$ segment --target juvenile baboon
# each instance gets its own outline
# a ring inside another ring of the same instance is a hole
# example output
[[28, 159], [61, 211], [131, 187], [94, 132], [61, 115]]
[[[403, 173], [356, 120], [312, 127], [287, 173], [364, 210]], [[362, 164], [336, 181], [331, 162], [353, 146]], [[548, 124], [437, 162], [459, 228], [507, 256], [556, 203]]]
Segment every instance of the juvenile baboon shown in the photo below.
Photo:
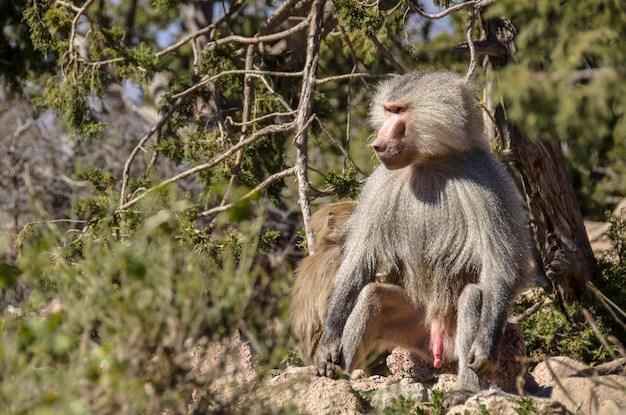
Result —
[[297, 340], [301, 358], [306, 364], [314, 364], [317, 351], [324, 329], [330, 297], [333, 289], [333, 280], [338, 269], [341, 257], [341, 245], [342, 241], [340, 232], [356, 206], [356, 202], [339, 202], [325, 206], [313, 214], [310, 220], [310, 226], [314, 234], [315, 242], [313, 249], [313, 254], [302, 259], [297, 266], [294, 286], [292, 290], [289, 317], [292, 332]]
[[[302, 360], [307, 364], [314, 363], [324, 330], [330, 299], [334, 286], [333, 281], [341, 260], [341, 249], [344, 225], [356, 207], [356, 202], [339, 202], [324, 206], [312, 215], [310, 225], [315, 237], [314, 254], [303, 258], [298, 265], [290, 306], [290, 322], [292, 331], [298, 342], [298, 347]], [[412, 304], [403, 289], [397, 285], [372, 283], [367, 288], [368, 300], [363, 303], [364, 309], [353, 314], [358, 316], [359, 327], [350, 332], [350, 371], [358, 367], [376, 353], [398, 346], [406, 348], [415, 354], [422, 355], [427, 346], [425, 341], [428, 337], [428, 329], [422, 324], [423, 311]], [[378, 278], [393, 281], [395, 277], [387, 274]]]
[[423, 313], [423, 324], [435, 368], [447, 360], [458, 359], [457, 393], [450, 395], [449, 404], [460, 402], [480, 389], [485, 378], [493, 372], [498, 360], [498, 351], [507, 317], [517, 293], [533, 282], [537, 271], [525, 205], [513, 181], [490, 151], [474, 90], [461, 76], [448, 72], [414, 73], [382, 82], [370, 108], [371, 124], [379, 133], [371, 145], [382, 164], [369, 178], [362, 191], [357, 207], [347, 223], [341, 263], [337, 271], [322, 342], [318, 352], [318, 374], [334, 377], [338, 366], [349, 369], [356, 354], [354, 333], [362, 329], [369, 310], [370, 287], [380, 266], [395, 267], [400, 278], [397, 282], [418, 313]]

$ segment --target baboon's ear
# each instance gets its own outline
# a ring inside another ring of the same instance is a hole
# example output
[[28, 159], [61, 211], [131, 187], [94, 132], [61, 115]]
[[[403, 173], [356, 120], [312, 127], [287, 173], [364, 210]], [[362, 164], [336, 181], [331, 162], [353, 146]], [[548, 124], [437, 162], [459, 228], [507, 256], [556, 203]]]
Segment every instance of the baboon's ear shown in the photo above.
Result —
[[327, 219], [327, 224], [330, 230], [336, 230], [336, 221], [337, 223], [336, 213], [332, 211], [331, 210], [328, 214]]

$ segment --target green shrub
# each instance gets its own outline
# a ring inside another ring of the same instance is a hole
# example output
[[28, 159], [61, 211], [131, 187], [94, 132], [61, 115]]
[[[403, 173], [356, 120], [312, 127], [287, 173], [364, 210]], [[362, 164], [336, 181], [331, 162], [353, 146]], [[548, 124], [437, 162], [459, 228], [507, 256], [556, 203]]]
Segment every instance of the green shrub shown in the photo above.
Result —
[[[211, 395], [211, 385], [224, 374], [219, 368], [205, 372], [193, 368], [192, 353], [207, 353], [203, 345], [226, 338], [245, 320], [246, 333], [259, 347], [256, 363], [259, 369], [276, 365], [279, 358], [285, 354], [285, 335], [267, 332], [267, 321], [285, 308], [284, 301], [261, 308], [253, 299], [256, 276], [250, 272], [260, 229], [260, 221], [238, 223], [239, 252], [235, 254], [229, 247], [234, 245], [216, 243], [221, 261], [217, 261], [213, 252], [196, 253], [183, 210], [151, 211], [131, 233], [119, 237], [123, 216], [107, 223], [104, 219], [82, 232], [65, 232], [54, 224], [42, 225], [23, 238], [18, 261], [22, 280], [30, 286], [32, 291], [19, 316], [3, 309], [0, 318], [0, 407], [12, 414], [60, 413], [67, 414], [94, 414], [187, 413], [191, 395], [196, 392], [197, 413], [225, 411], [236, 399], [235, 393], [231, 401], [217, 400]], [[56, 313], [45, 312], [53, 304], [62, 305]]]
[[[543, 294], [538, 298], [527, 299], [518, 305], [525, 309], [533, 303], [545, 301], [548, 296], [550, 300], [536, 312], [521, 322], [525, 335], [526, 346], [530, 355], [540, 360], [548, 356], [566, 356], [593, 365], [608, 361], [619, 355], [618, 350], [608, 339], [626, 339], [625, 323], [626, 295], [626, 222], [619, 218], [611, 218], [611, 227], [608, 234], [613, 246], [599, 260], [599, 277], [593, 282], [594, 300], [587, 304], [575, 304], [570, 306], [563, 312], [552, 294]], [[584, 309], [588, 310], [604, 341], [599, 338], [583, 314]]]

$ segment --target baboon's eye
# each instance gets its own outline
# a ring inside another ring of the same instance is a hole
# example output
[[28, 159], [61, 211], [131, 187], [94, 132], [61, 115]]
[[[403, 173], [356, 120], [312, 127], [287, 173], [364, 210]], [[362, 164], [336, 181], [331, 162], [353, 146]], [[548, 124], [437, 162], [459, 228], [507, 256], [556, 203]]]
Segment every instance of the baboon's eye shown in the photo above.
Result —
[[406, 105], [394, 103], [388, 103], [384, 105], [384, 107], [385, 111], [391, 113], [396, 114], [400, 114], [404, 113], [407, 109]]

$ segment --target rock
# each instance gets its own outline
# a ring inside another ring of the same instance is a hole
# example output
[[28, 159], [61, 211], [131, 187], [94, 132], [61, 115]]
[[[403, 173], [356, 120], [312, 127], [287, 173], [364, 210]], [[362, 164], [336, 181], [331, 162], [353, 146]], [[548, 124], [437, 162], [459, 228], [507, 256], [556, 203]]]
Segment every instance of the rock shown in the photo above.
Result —
[[554, 383], [551, 398], [562, 403], [573, 413], [612, 415], [622, 414], [626, 412], [626, 377], [617, 375], [608, 375], [597, 377], [572, 377], [564, 379], [560, 379]]
[[252, 412], [261, 412], [267, 410], [285, 409], [290, 413], [305, 413], [318, 415], [371, 413], [382, 413], [387, 411], [396, 412], [400, 409], [405, 410], [412, 410], [427, 399], [427, 391], [425, 386], [407, 378], [388, 377], [377, 375], [366, 378], [349, 380], [345, 379], [334, 380], [316, 376], [314, 366], [303, 368], [289, 368], [272, 379], [264, 381], [257, 390], [247, 395], [242, 402], [242, 407]]
[[611, 225], [607, 222], [599, 222], [586, 220], [584, 223], [585, 229], [587, 233], [588, 239], [592, 248], [592, 251], [597, 258], [612, 247], [612, 243], [608, 237], [607, 233]]
[[454, 374], [443, 374], [438, 377], [437, 382], [433, 385], [431, 389], [437, 390], [441, 391], [445, 393], [454, 390], [457, 379], [457, 376]]
[[[611, 224], [607, 222], [603, 222], [585, 221], [584, 225], [587, 232], [589, 242], [590, 242], [594, 255], [598, 257], [604, 254], [614, 246], [607, 234], [611, 226]], [[612, 215], [626, 220], [626, 198], [623, 198], [617, 205], [613, 211]]]
[[226, 338], [219, 342], [210, 343], [207, 348], [205, 355], [201, 354], [202, 346], [196, 349], [194, 356], [194, 366], [199, 367], [204, 372], [220, 370], [220, 378], [231, 378], [232, 382], [241, 384], [255, 382], [256, 374], [252, 362], [252, 353], [249, 345], [241, 339], [239, 332], [235, 331], [232, 336]]
[[[301, 368], [289, 368], [272, 379], [264, 381], [257, 390], [248, 394], [238, 407], [246, 412], [264, 412], [282, 410], [292, 413], [329, 414], [400, 413], [433, 413], [435, 402], [428, 402], [433, 390], [448, 392], [454, 388], [456, 380], [455, 374], [442, 374], [426, 383], [419, 383], [410, 378], [401, 378], [395, 375], [388, 377], [376, 375], [365, 378], [333, 380], [315, 375], [315, 366]], [[480, 392], [469, 398], [465, 404], [451, 408], [448, 414], [486, 414], [514, 415], [523, 413], [544, 415], [599, 414], [614, 415], [626, 413], [626, 377], [615, 374], [597, 376], [601, 373], [622, 373], [626, 359], [621, 359], [593, 368], [567, 358], [550, 358], [541, 364], [538, 371], [545, 396], [536, 396], [511, 394], [494, 387]], [[592, 377], [580, 377], [580, 373], [594, 373]]]
[[561, 356], [556, 357], [552, 357], [538, 364], [533, 371], [534, 378], [538, 385], [543, 387], [549, 385], [557, 379], [564, 379], [575, 375], [579, 372], [590, 368], [589, 366], [567, 357]]
[[218, 342], [208, 342], [207, 339], [202, 339], [193, 347], [191, 352], [192, 370], [197, 378], [202, 380], [206, 386], [206, 392], [199, 388], [193, 392], [190, 401], [190, 406], [204, 405], [203, 398], [210, 396], [211, 405], [218, 407], [228, 407], [238, 401], [241, 395], [253, 389], [256, 384], [256, 374], [252, 362], [252, 353], [248, 344], [241, 339], [240, 334], [236, 331], [233, 335]]
[[334, 380], [305, 373], [285, 373], [266, 381], [255, 391], [244, 398], [242, 405], [251, 412], [262, 412], [262, 409], [275, 411], [283, 408], [288, 413], [329, 415], [336, 414], [359, 414], [366, 413], [358, 395], [352, 388], [348, 380]]
[[374, 389], [369, 401], [371, 406], [381, 412], [405, 405], [414, 405], [426, 401], [428, 397], [426, 387], [420, 383], [415, 382], [405, 377], [398, 382], [384, 382], [378, 388]]
[[495, 389], [491, 390], [482, 391], [469, 398], [464, 405], [458, 405], [449, 409], [448, 414], [477, 415], [488, 414], [511, 415], [518, 415], [524, 413], [540, 415], [566, 415], [573, 414], [567, 408], [555, 400], [528, 396], [522, 397], [504, 392], [500, 390]]
[[620, 358], [594, 367], [590, 367], [583, 370], [577, 373], [576, 376], [603, 376], [616, 374], [617, 375], [626, 376], [626, 358]]
[[593, 367], [564, 356], [552, 357], [538, 364], [533, 371], [533, 375], [538, 385], [543, 386], [549, 386], [557, 379], [565, 379], [571, 377], [584, 377], [614, 375], [626, 376], [626, 358], [621, 358]]
[[427, 381], [435, 378], [437, 374], [448, 373], [456, 373], [456, 363], [446, 363], [438, 370], [433, 367], [432, 360], [427, 356], [422, 357], [413, 355], [407, 350], [402, 348], [394, 348], [387, 358], [386, 364], [391, 374], [395, 376], [404, 377], [410, 377], [422, 381]]
[[626, 410], [626, 358], [618, 359], [598, 366], [592, 367], [567, 357], [560, 356], [550, 358], [538, 365], [533, 372], [534, 377], [541, 388], [538, 393], [560, 402], [572, 412], [584, 414], [623, 414]]
[[[388, 362], [395, 373], [388, 377], [379, 375], [336, 380], [317, 376], [315, 367], [290, 367], [257, 385], [249, 348], [236, 333], [230, 339], [195, 348], [194, 369], [206, 374], [208, 380], [206, 393], [199, 397], [195, 393], [190, 402], [190, 407], [207, 404], [212, 409], [236, 410], [243, 413], [274, 413], [279, 412], [323, 415], [379, 413], [436, 413], [436, 402], [427, 402], [435, 389], [447, 393], [456, 386], [456, 367], [452, 365], [445, 366], [447, 373], [438, 373], [429, 364], [400, 351], [394, 351]], [[626, 413], [626, 357], [592, 368], [567, 357], [553, 357], [539, 364], [535, 369], [531, 378], [536, 389], [532, 396], [515, 395], [496, 387], [482, 391], [469, 398], [465, 404], [451, 408], [448, 414], [486, 414], [514, 415], [523, 413], [548, 415], [583, 414], [617, 415]], [[512, 356], [526, 350], [519, 347], [517, 328], [507, 329], [509, 334], [501, 351], [501, 363], [493, 380], [515, 391], [515, 383], [523, 378], [517, 373], [524, 373], [523, 359], [513, 359]], [[407, 373], [416, 374], [420, 369], [427, 375], [421, 379], [409, 378]]]
[[[488, 380], [489, 384], [508, 392], [519, 392], [527, 389], [534, 388], [534, 380], [528, 372], [525, 363], [526, 349], [523, 337], [523, 332], [519, 326], [514, 324], [508, 324], [504, 336], [500, 351], [500, 358], [498, 366], [493, 376]], [[421, 381], [427, 382], [438, 374], [457, 374], [457, 366], [455, 362], [447, 363], [437, 371], [432, 366], [432, 360], [412, 355], [404, 349], [396, 348], [387, 358], [387, 365], [391, 373], [397, 376], [409, 376]]]

